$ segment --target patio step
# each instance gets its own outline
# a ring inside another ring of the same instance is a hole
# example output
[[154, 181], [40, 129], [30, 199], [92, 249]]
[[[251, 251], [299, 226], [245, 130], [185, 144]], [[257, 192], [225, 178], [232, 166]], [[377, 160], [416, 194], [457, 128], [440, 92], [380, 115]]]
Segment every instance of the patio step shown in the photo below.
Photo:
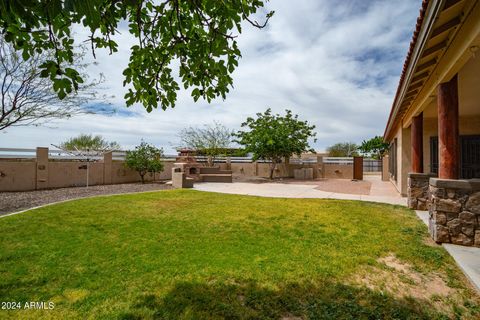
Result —
[[201, 181], [206, 182], [220, 182], [231, 183], [232, 181], [232, 174], [226, 173], [217, 173], [215, 174], [200, 174]]

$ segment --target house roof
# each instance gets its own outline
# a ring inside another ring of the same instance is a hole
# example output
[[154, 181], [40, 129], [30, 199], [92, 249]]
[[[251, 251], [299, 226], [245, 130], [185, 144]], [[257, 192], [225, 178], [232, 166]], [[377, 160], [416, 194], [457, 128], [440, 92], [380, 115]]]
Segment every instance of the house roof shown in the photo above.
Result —
[[403, 66], [399, 82], [389, 116], [385, 130], [384, 137], [387, 135], [388, 126], [392, 119], [394, 108], [399, 96], [400, 89], [404, 83], [405, 79], [406, 72], [411, 60], [413, 51], [416, 44], [417, 44], [418, 36], [424, 20], [427, 7], [430, 0], [423, 0], [422, 3], [419, 14], [409, 47]]
[[468, 16], [468, 12], [478, 4], [479, 0], [447, 0], [443, 1], [423, 0], [407, 54], [404, 63], [401, 75], [384, 134], [384, 140], [390, 140], [394, 131], [406, 116], [411, 116], [415, 107], [424, 102], [428, 92], [432, 87], [426, 87], [432, 84], [430, 80], [439, 63], [455, 37], [457, 31]]

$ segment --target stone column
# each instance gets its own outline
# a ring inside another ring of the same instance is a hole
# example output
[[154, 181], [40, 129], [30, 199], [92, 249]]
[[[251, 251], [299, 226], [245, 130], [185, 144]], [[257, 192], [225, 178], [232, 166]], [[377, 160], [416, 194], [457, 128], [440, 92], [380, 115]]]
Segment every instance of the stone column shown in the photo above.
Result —
[[438, 96], [437, 100], [438, 110], [438, 127], [439, 163], [439, 172], [438, 177], [441, 179], [459, 179], [459, 124], [458, 97], [458, 82], [456, 74], [449, 82], [443, 83], [438, 86]]
[[407, 192], [407, 204], [409, 208], [416, 210], [427, 210], [429, 206], [429, 179], [434, 175], [423, 173], [408, 173]]
[[412, 161], [412, 173], [423, 173], [423, 112], [418, 115], [412, 119], [411, 129]]
[[113, 156], [113, 152], [111, 151], [110, 151], [103, 154], [104, 161], [103, 165], [104, 184], [111, 184], [112, 182], [112, 165], [113, 159], [112, 161]]
[[36, 189], [44, 189], [48, 188], [48, 153], [49, 149], [45, 147], [37, 147], [36, 150]]
[[432, 237], [437, 243], [451, 243], [468, 246], [475, 246], [480, 247], [480, 180], [476, 179], [466, 180], [453, 180], [430, 178], [430, 198], [431, 203], [429, 211], [429, 230]]

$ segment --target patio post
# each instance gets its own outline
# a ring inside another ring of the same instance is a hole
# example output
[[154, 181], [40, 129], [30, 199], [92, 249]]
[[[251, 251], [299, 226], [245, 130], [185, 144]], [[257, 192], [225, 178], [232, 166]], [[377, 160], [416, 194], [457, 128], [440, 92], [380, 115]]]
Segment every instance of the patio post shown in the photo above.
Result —
[[49, 184], [48, 180], [49, 174], [48, 175], [49, 161], [49, 148], [45, 147], [37, 147], [36, 150], [36, 190], [48, 188]]
[[423, 112], [413, 118], [411, 126], [411, 135], [412, 157], [412, 173], [423, 173]]
[[440, 179], [459, 179], [459, 122], [458, 99], [458, 79], [456, 74], [449, 82], [441, 83], [438, 87], [438, 95], [437, 99], [438, 109], [438, 128], [439, 166], [439, 171], [438, 175]]

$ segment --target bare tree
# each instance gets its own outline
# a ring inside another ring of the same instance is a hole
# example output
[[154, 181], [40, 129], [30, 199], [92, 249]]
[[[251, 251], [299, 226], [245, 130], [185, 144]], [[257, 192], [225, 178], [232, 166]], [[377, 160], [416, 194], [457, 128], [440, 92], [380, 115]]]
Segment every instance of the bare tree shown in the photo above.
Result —
[[208, 158], [207, 165], [211, 167], [214, 165], [215, 157], [225, 152], [225, 149], [229, 148], [232, 142], [232, 136], [233, 132], [223, 125], [218, 122], [215, 122], [210, 125], [205, 125], [202, 127], [189, 127], [182, 130], [179, 134], [183, 147], [188, 147], [206, 155]]
[[[97, 79], [89, 81], [87, 74], [82, 74], [82, 78], [88, 80], [79, 86], [77, 92], [67, 92], [62, 98], [55, 92], [51, 82], [41, 74], [41, 65], [50, 59], [51, 54], [44, 52], [40, 54], [35, 54], [25, 61], [20, 53], [16, 50], [0, 36], [0, 97], [1, 101], [0, 130], [16, 126], [41, 125], [54, 119], [70, 118], [74, 115], [84, 113], [111, 113], [111, 108], [93, 109], [90, 104], [96, 101], [102, 105], [106, 105], [106, 97], [97, 95], [96, 87], [104, 80], [102, 75]], [[81, 63], [84, 49], [80, 50], [75, 58], [72, 67], [84, 73], [88, 64]], [[65, 72], [77, 72], [67, 68]]]

